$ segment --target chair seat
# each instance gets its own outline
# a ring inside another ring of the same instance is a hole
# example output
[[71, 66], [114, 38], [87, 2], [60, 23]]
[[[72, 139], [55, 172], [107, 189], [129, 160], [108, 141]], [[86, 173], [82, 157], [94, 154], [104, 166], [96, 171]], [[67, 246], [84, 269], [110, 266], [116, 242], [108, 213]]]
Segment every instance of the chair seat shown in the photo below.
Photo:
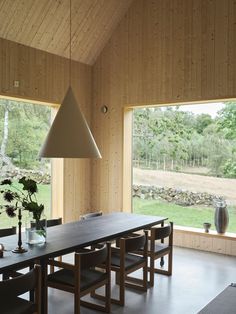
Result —
[[[154, 252], [158, 254], [161, 253], [167, 252], [171, 249], [170, 248], [167, 244], [161, 243], [155, 243]], [[150, 242], [148, 245], [148, 255], [150, 252], [150, 248], [151, 250]]]
[[[156, 254], [160, 254], [166, 252], [167, 252], [171, 249], [170, 248], [167, 244], [161, 243], [155, 243], [154, 251]], [[151, 244], [149, 241], [148, 246], [148, 255], [150, 255], [151, 251]], [[143, 249], [136, 251], [137, 254], [141, 254], [143, 253]]]
[[[145, 258], [142, 257], [134, 254], [131, 254], [127, 253], [125, 257], [125, 270], [128, 270], [144, 262], [145, 262]], [[111, 266], [121, 267], [120, 266], [120, 254], [117, 252], [112, 252], [111, 259]]]
[[36, 306], [35, 304], [31, 302], [18, 297], [13, 299], [9, 298], [6, 303], [2, 302], [4, 303], [1, 302], [0, 309], [0, 313], [3, 314], [31, 314], [36, 312]]
[[[108, 278], [107, 274], [101, 272], [94, 269], [85, 269], [87, 270], [82, 270], [81, 275], [80, 288], [81, 292], [96, 284], [97, 283], [102, 281]], [[70, 270], [64, 269], [57, 271], [49, 275], [48, 276], [48, 283], [53, 282], [64, 284], [69, 286], [74, 287], [75, 283], [75, 279], [74, 272]]]

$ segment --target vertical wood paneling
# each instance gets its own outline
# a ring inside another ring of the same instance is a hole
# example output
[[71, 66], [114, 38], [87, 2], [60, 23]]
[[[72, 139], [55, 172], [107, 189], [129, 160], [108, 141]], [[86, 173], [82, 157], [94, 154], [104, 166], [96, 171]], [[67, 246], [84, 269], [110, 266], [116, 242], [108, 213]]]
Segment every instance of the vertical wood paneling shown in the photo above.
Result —
[[[131, 194], [132, 188], [131, 190], [132, 182], [132, 157], [131, 159], [132, 153], [132, 142], [133, 138], [132, 133], [132, 125], [133, 119], [132, 110], [127, 108], [124, 112], [124, 116], [123, 137], [123, 147], [124, 151], [123, 166], [123, 176], [125, 179], [123, 183], [123, 205], [122, 207], [124, 212], [129, 212], [130, 210], [130, 204], [132, 201], [132, 192]], [[125, 158], [125, 156], [130, 156], [130, 158]]]
[[[6, 39], [35, 48], [59, 55], [63, 57], [68, 57], [69, 53], [70, 0], [64, 0], [0, 0], [0, 37]], [[128, 8], [132, 0], [75, 0], [71, 2], [71, 6], [72, 46], [72, 59], [88, 64], [93, 64], [99, 54], [107, 42]]]
[[[18, 44], [0, 38], [0, 95], [4, 96], [8, 96], [55, 104], [60, 104], [62, 101], [69, 83], [69, 64], [67, 59]], [[54, 176], [53, 183], [55, 188], [53, 198], [54, 209], [53, 216], [62, 215], [62, 209], [64, 212], [64, 221], [70, 221], [78, 218], [82, 211], [90, 209], [91, 194], [90, 175], [90, 160], [66, 159], [63, 161], [55, 161], [56, 166], [52, 168]], [[73, 61], [72, 66], [72, 86], [78, 102], [89, 124], [91, 117], [92, 77], [92, 70], [90, 66]], [[14, 80], [19, 80], [20, 84], [19, 88], [15, 88], [13, 85]]]
[[[227, 83], [227, 73], [228, 69], [227, 65], [228, 61], [228, 44], [229, 30], [228, 32], [229, 24], [229, 15], [228, 17], [229, 9], [229, 1], [224, 1], [216, 0], [215, 13], [215, 32], [217, 35], [215, 38], [215, 93], [221, 95], [224, 93], [225, 88], [227, 88], [226, 81]], [[228, 93], [228, 90], [225, 91]]]
[[[128, 11], [94, 65], [93, 70], [94, 89], [93, 100], [93, 128], [99, 145], [101, 145], [103, 159], [92, 163], [92, 205], [99, 210], [113, 211], [123, 209], [123, 198], [124, 182], [127, 178], [123, 172], [123, 158], [124, 152], [122, 140], [123, 136], [123, 107], [156, 104], [163, 104], [233, 98], [236, 96], [236, 0], [230, 0], [134, 0]], [[99, 109], [103, 104], [107, 105], [110, 111], [108, 115], [101, 115]]]
[[230, 1], [229, 4], [229, 13], [228, 30], [227, 28], [228, 34], [228, 44], [227, 48], [228, 54], [228, 62], [227, 66], [228, 74], [227, 78], [228, 84], [228, 90], [229, 94], [232, 94], [236, 87], [236, 83], [234, 78], [236, 69], [236, 61], [235, 63], [236, 49], [235, 41], [236, 33], [236, 25], [235, 21], [236, 11], [236, 1]]
[[236, 256], [236, 243], [235, 238], [233, 234], [226, 234], [220, 235], [215, 232], [214, 231], [208, 234], [204, 233], [202, 230], [193, 228], [180, 227], [176, 227], [174, 231], [174, 245], [177, 246], [191, 248], [205, 251], [212, 252], [229, 255]]
[[[202, 73], [203, 80], [205, 79], [206, 84], [205, 87], [203, 97], [207, 99], [209, 97], [217, 97], [215, 94], [215, 40], [217, 35], [215, 31], [215, 15], [216, 7], [214, 1], [210, 0], [207, 0], [206, 3], [206, 17], [205, 15], [206, 21], [205, 19], [206, 27], [206, 34], [202, 35], [206, 37], [204, 44], [202, 45], [202, 49], [207, 52], [206, 53], [206, 59], [205, 63], [203, 58], [203, 61], [206, 67], [205, 72], [206, 73]], [[204, 1], [203, 4], [204, 6]]]

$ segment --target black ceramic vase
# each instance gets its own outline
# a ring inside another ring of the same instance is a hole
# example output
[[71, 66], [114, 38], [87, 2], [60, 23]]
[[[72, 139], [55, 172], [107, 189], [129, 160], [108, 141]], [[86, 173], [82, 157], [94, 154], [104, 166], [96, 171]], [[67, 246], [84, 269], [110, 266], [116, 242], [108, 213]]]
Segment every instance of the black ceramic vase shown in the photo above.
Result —
[[219, 233], [225, 233], [228, 226], [229, 218], [227, 207], [227, 204], [223, 201], [219, 202], [218, 201], [215, 205], [215, 226], [218, 234]]

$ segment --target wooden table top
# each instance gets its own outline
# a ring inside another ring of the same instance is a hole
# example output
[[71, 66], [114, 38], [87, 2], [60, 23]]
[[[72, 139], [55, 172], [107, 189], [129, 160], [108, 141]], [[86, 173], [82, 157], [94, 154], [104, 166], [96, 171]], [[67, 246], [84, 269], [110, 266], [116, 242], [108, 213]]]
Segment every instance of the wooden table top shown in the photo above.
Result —
[[111, 213], [90, 219], [73, 222], [51, 227], [47, 229], [47, 243], [40, 245], [27, 245], [24, 241], [24, 233], [23, 236], [23, 247], [29, 250], [25, 253], [19, 254], [10, 252], [17, 246], [17, 235], [1, 238], [0, 242], [4, 244], [6, 251], [8, 252], [4, 252], [4, 257], [0, 259], [0, 273], [5, 270], [13, 269], [16, 267], [23, 267], [29, 264], [36, 259], [42, 260], [49, 257], [53, 257], [69, 253], [79, 248], [90, 245], [92, 244], [109, 240], [119, 237], [129, 232], [133, 232], [138, 230], [147, 228], [160, 223], [167, 219], [165, 217], [141, 215], [124, 213]]

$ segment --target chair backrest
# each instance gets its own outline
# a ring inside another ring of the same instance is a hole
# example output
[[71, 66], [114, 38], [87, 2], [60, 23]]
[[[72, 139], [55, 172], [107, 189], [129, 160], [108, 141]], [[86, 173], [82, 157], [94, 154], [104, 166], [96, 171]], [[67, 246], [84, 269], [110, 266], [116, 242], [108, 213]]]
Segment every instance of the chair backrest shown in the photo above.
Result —
[[134, 236], [126, 238], [121, 238], [120, 241], [120, 245], [123, 245], [121, 244], [124, 240], [125, 246], [124, 244], [125, 250], [125, 252], [133, 252], [143, 248], [144, 247], [147, 240], [147, 236], [146, 234], [142, 234], [140, 235]]
[[16, 227], [14, 226], [10, 228], [8, 228], [0, 229], [0, 237], [3, 237], [12, 235], [16, 234]]
[[75, 257], [76, 263], [78, 263], [79, 264], [81, 269], [86, 269], [100, 265], [106, 261], [108, 256], [109, 250], [107, 246], [111, 244], [105, 244], [100, 248], [92, 251], [77, 253], [75, 253]]
[[173, 224], [171, 221], [170, 224], [162, 227], [152, 227], [151, 230], [151, 235], [154, 235], [154, 239], [157, 240], [164, 239], [171, 236], [171, 235], [173, 231]]
[[13, 279], [0, 281], [0, 297], [4, 303], [8, 302], [12, 302], [13, 298], [32, 290], [36, 289], [35, 288], [39, 289], [40, 281], [40, 266], [36, 265], [34, 269], [27, 273], [14, 278]]
[[[40, 220], [40, 222], [41, 222], [43, 226], [51, 227], [62, 224], [62, 218], [56, 218], [54, 219], [46, 219], [48, 220], [44, 219]], [[33, 228], [37, 225], [36, 224], [35, 222], [31, 222], [30, 224], [31, 228]]]
[[52, 219], [48, 219], [47, 222], [47, 227], [53, 227], [51, 226], [61, 225], [62, 223], [62, 218], [54, 218]]
[[81, 216], [81, 218], [80, 216], [81, 220], [84, 220], [94, 218], [100, 216], [102, 216], [102, 212], [92, 212], [94, 213], [89, 213]]

